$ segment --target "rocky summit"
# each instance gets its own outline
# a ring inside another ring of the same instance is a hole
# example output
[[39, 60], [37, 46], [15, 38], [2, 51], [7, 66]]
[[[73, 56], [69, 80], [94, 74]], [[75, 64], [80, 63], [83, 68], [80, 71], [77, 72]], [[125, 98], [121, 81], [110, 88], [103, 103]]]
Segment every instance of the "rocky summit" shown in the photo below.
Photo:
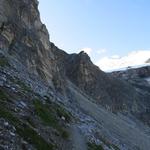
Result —
[[135, 69], [129, 68], [124, 71], [105, 73], [92, 63], [89, 56], [83, 52], [76, 54], [68, 54], [54, 45], [50, 40], [48, 32], [45, 25], [41, 22], [39, 13], [37, 0], [0, 0], [0, 149], [3, 150], [148, 150], [150, 147], [150, 66]]

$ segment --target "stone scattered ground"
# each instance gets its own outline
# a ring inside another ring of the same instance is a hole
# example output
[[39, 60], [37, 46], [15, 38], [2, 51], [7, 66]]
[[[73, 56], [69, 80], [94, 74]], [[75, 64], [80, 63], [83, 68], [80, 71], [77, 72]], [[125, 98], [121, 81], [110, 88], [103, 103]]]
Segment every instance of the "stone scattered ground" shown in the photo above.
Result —
[[29, 86], [25, 85], [25, 83], [17, 78], [4, 73], [3, 74], [1, 69], [1, 76], [0, 80], [1, 84], [0, 89], [0, 103], [1, 101], [0, 110], [0, 145], [1, 149], [8, 150], [13, 149], [11, 150], [32, 149], [46, 149], [61, 149], [63, 146], [63, 149], [70, 149], [69, 145], [71, 145], [69, 139], [69, 133], [67, 125], [71, 120], [71, 115], [61, 106], [57, 104], [52, 102], [48, 97], [42, 97], [31, 90]]
[[29, 144], [21, 137], [20, 137], [16, 131], [16, 128], [7, 120], [3, 118], [1, 118], [0, 121], [0, 149], [3, 150], [18, 150], [25, 149], [23, 150], [27, 149], [34, 150], [34, 148]]
[[71, 128], [71, 132], [73, 144], [73, 149], [71, 150], [87, 150], [87, 144], [84, 138], [84, 137], [76, 125], [72, 125]]

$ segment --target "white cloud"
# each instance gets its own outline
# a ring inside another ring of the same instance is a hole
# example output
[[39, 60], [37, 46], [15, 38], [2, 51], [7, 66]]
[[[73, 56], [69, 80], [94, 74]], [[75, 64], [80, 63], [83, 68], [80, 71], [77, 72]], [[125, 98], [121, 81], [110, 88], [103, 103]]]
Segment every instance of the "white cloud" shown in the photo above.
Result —
[[127, 55], [123, 57], [121, 57], [117, 55], [116, 55], [109, 57], [104, 57], [97, 62], [96, 65], [98, 65], [101, 69], [105, 71], [112, 70], [113, 70], [126, 67], [131, 66], [133, 66], [145, 64], [145, 62], [149, 57], [150, 59], [150, 50], [140, 50], [138, 51], [133, 51], [131, 52]]
[[96, 53], [101, 54], [106, 53], [108, 51], [105, 49], [100, 49], [96, 51]]
[[90, 48], [84, 48], [80, 50], [83, 51], [87, 53], [89, 56], [93, 50]]
[[110, 57], [113, 59], [119, 59], [121, 57], [118, 55], [114, 55]]

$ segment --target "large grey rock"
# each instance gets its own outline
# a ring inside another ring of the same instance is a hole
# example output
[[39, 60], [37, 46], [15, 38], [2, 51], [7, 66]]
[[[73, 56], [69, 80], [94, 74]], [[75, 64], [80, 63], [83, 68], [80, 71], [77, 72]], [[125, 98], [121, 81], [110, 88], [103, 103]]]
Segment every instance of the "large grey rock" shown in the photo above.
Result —
[[53, 49], [55, 49], [55, 46], [51, 47], [51, 43], [49, 41], [49, 35], [47, 30], [44, 24], [41, 23], [38, 10], [37, 8], [38, 4], [36, 0], [24, 0], [20, 1], [2, 0], [0, 3], [0, 26], [0, 34], [1, 32], [0, 39], [0, 51], [2, 51], [6, 53], [8, 53], [9, 59], [12, 59], [11, 64], [17, 69], [19, 69], [19, 64], [20, 62], [25, 66], [27, 71], [34, 74], [38, 76], [42, 79], [46, 81], [54, 88], [53, 81], [57, 79], [57, 82], [55, 82], [56, 86], [61, 89], [62, 84], [63, 80], [64, 79], [60, 78], [59, 71], [54, 54], [53, 53]]

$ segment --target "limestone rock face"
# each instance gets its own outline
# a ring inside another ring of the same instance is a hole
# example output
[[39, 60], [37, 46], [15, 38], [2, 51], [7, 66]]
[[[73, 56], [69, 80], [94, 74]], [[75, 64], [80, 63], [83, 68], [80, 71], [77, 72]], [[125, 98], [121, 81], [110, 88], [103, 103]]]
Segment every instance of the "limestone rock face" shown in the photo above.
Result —
[[[47, 30], [44, 24], [41, 23], [39, 14], [38, 9], [38, 4], [37, 0], [30, 0], [14, 1], [16, 2], [9, 0], [1, 0], [0, 3], [0, 34], [1, 32], [0, 39], [0, 46], [1, 50], [3, 53], [7, 53], [12, 59], [12, 61], [17, 68], [20, 62], [24, 65], [25, 65], [27, 69], [29, 72], [39, 76], [43, 79], [47, 81], [51, 86], [53, 86], [53, 82], [51, 81], [56, 80], [52, 78], [55, 77], [56, 79], [56, 74], [57, 74], [57, 86], [61, 85], [61, 80], [59, 76], [59, 69], [57, 66], [56, 60], [54, 55], [52, 51], [55, 49], [55, 46], [51, 47], [51, 43], [49, 41], [49, 35]], [[14, 60], [18, 62], [14, 62], [14, 61]]]

